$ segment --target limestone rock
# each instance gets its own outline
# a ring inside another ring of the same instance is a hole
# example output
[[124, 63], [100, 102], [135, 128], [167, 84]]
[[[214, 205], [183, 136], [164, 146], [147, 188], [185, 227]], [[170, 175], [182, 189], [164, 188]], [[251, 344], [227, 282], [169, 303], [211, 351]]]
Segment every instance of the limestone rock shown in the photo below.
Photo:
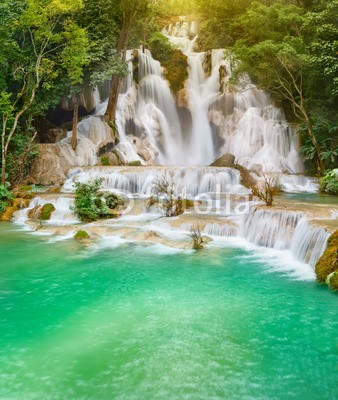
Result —
[[128, 141], [132, 144], [137, 154], [141, 157], [147, 162], [152, 160], [154, 157], [154, 155], [140, 138], [137, 137], [132, 135], [128, 135], [127, 137]]
[[182, 89], [178, 91], [177, 96], [177, 103], [178, 107], [183, 108], [190, 110], [189, 95], [188, 96], [186, 85], [184, 85], [186, 86]]
[[211, 164], [211, 166], [218, 167], [230, 167], [234, 165], [235, 163], [235, 156], [231, 154], [227, 153], [228, 154], [225, 154], [216, 160]]
[[23, 209], [28, 207], [30, 203], [30, 199], [19, 198], [15, 198], [12, 203], [12, 205], [18, 209]]
[[[328, 283], [331, 289], [338, 290], [338, 281], [337, 277], [338, 271], [338, 230], [328, 239], [328, 244], [327, 248], [322, 256], [316, 265], [315, 270], [318, 283], [324, 283], [328, 280]], [[329, 275], [329, 279], [327, 279]]]
[[14, 206], [8, 206], [5, 211], [0, 215], [0, 221], [9, 221], [11, 220], [14, 213], [15, 212], [19, 209], [18, 208]]
[[63, 184], [67, 177], [69, 169], [76, 167], [89, 166], [94, 166], [97, 162], [97, 154], [101, 146], [105, 146], [112, 141], [111, 128], [104, 122], [102, 118], [96, 117], [90, 117], [83, 120], [78, 126], [78, 138], [76, 151], [73, 150], [70, 144], [70, 137], [59, 143], [47, 144], [39, 144], [39, 154], [33, 163], [31, 173], [27, 180], [29, 183], [40, 184], [47, 186]]
[[45, 139], [44, 143], [55, 143], [60, 141], [65, 138], [66, 138], [67, 134], [67, 130], [62, 128], [55, 128], [48, 130], [48, 131], [44, 137]]
[[118, 166], [120, 165], [119, 160], [115, 153], [111, 152], [108, 157], [109, 163], [109, 165], [114, 166]]

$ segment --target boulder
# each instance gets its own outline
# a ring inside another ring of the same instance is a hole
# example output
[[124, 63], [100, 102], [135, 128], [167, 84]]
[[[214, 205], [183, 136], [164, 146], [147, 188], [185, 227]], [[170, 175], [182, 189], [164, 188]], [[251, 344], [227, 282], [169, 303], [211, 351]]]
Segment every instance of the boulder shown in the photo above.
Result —
[[152, 160], [154, 155], [153, 154], [147, 147], [143, 141], [139, 138], [135, 136], [131, 135], [127, 136], [128, 141], [132, 144], [137, 154], [141, 157], [147, 162]]
[[109, 163], [109, 165], [114, 166], [118, 166], [120, 165], [119, 160], [116, 154], [112, 152], [111, 152], [108, 157]]
[[338, 230], [334, 232], [328, 240], [328, 244], [326, 249], [324, 253], [317, 263], [315, 267], [315, 271], [317, 279], [317, 282], [322, 283], [326, 282], [332, 290], [338, 290]]
[[18, 208], [14, 206], [8, 206], [5, 211], [0, 215], [0, 221], [9, 221], [11, 220], [14, 213], [15, 212], [19, 209]]
[[23, 209], [28, 207], [30, 203], [30, 199], [19, 198], [15, 198], [12, 203], [13, 207], [16, 207], [18, 209]]
[[45, 136], [44, 137], [44, 143], [54, 143], [58, 142], [67, 137], [67, 130], [63, 128], [55, 128], [48, 130]]
[[227, 153], [222, 156], [214, 161], [211, 165], [211, 166], [218, 167], [232, 167], [235, 163], [235, 156], [231, 154]]

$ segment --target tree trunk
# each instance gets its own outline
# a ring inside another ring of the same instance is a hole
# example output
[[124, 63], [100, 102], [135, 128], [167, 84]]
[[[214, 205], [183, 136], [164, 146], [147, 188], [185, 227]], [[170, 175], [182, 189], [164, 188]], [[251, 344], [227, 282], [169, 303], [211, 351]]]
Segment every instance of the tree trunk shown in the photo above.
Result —
[[[115, 74], [112, 76], [112, 81], [108, 103], [107, 108], [105, 114], [107, 121], [114, 124], [115, 120], [118, 99], [122, 82], [123, 76]], [[121, 31], [116, 50], [116, 56], [121, 58], [124, 63], [126, 60], [126, 54], [128, 46], [131, 30], [132, 21], [132, 17], [129, 17], [128, 21], [124, 21], [122, 25]]]
[[1, 183], [4, 187], [6, 183], [6, 153], [3, 145], [2, 148], [2, 166]]
[[79, 106], [77, 96], [76, 94], [73, 105], [74, 106], [73, 117], [72, 136], [71, 141], [71, 145], [74, 151], [76, 150], [77, 142], [77, 135], [78, 117], [78, 110]]

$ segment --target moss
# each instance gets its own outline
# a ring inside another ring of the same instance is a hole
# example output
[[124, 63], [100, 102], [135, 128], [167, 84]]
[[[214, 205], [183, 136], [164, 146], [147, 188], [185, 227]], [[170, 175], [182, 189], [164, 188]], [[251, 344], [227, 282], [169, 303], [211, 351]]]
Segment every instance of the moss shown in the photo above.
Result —
[[338, 290], [338, 276], [337, 278], [338, 272], [338, 229], [329, 239], [327, 248], [322, 256], [316, 265], [315, 270], [318, 283], [326, 283], [328, 276], [332, 274], [329, 280], [329, 285], [331, 289]]
[[334, 271], [336, 272], [332, 273], [328, 281], [328, 283], [329, 287], [333, 290], [338, 290], [338, 271]]
[[128, 162], [128, 164], [126, 165], [131, 166], [141, 166], [141, 162], [139, 160], [135, 160], [135, 161]]
[[133, 72], [133, 78], [136, 84], [139, 84], [139, 58], [138, 51], [136, 50], [134, 50], [132, 54], [132, 58]]
[[31, 191], [35, 189], [35, 186], [31, 185], [24, 185], [19, 187], [19, 191]]
[[167, 38], [161, 34], [155, 32], [149, 41], [149, 48], [154, 58], [160, 62], [165, 69], [165, 78], [169, 81], [171, 89], [174, 93], [178, 93], [182, 89], [184, 88], [184, 84], [188, 76], [188, 60], [187, 56], [178, 49], [173, 48]]
[[79, 230], [74, 236], [75, 239], [86, 239], [90, 237], [90, 236], [87, 232], [83, 230]]
[[101, 162], [102, 166], [108, 166], [110, 165], [109, 158], [107, 156], [103, 156], [102, 158], [101, 156]]
[[185, 209], [192, 208], [196, 205], [195, 204], [194, 200], [186, 199], [184, 199], [183, 202], [183, 208]]
[[183, 54], [179, 49], [173, 49], [171, 56], [167, 63], [163, 63], [166, 70], [165, 77], [169, 81], [171, 89], [174, 93], [178, 93], [182, 89], [184, 88], [184, 84], [188, 77], [188, 61], [187, 56]]
[[44, 205], [43, 206], [39, 214], [39, 219], [42, 220], [50, 220], [51, 216], [51, 215], [55, 210], [54, 204], [48, 203]]

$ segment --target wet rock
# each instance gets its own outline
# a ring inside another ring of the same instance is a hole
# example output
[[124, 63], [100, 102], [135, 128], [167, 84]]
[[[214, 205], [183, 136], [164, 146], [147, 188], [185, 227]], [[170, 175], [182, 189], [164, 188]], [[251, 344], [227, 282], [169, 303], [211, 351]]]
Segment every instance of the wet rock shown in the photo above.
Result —
[[116, 154], [112, 152], [111, 152], [108, 157], [109, 163], [109, 165], [114, 166], [118, 166], [120, 165], [119, 160]]

